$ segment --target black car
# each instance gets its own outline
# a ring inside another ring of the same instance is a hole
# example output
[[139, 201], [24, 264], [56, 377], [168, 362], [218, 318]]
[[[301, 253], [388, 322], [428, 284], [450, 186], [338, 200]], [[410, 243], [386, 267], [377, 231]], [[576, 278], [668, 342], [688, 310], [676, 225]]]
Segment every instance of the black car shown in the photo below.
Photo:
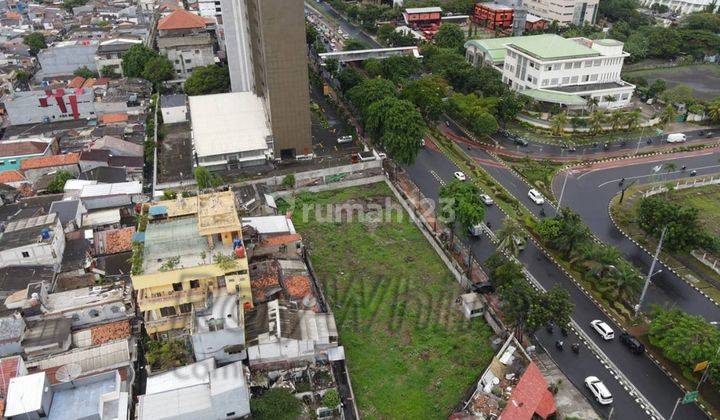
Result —
[[645, 349], [644, 345], [636, 338], [628, 333], [624, 331], [620, 336], [620, 341], [629, 348], [631, 352], [638, 355], [644, 353]]
[[476, 293], [481, 294], [490, 294], [495, 292], [495, 289], [493, 285], [489, 283], [477, 283], [471, 285], [471, 290]]
[[515, 138], [514, 141], [514, 143], [521, 146], [526, 147], [528, 146], [528, 141], [522, 138]]

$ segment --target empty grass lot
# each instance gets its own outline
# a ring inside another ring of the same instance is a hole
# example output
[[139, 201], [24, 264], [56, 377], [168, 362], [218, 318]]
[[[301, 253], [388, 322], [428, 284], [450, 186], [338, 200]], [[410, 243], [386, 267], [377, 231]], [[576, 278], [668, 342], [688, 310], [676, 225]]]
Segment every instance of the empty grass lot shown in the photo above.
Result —
[[312, 262], [337, 321], [341, 342], [344, 346], [353, 387], [362, 418], [417, 419], [446, 417], [485, 368], [493, 354], [489, 342], [492, 330], [481, 320], [466, 322], [454, 302], [462, 290], [421, 233], [402, 211], [396, 211], [391, 221], [377, 219], [361, 222], [357, 219], [332, 222], [319, 222], [314, 212], [306, 212], [308, 220], [303, 220], [303, 206], [321, 206], [324, 216], [326, 204], [351, 203], [368, 211], [368, 204], [382, 203], [393, 194], [383, 182], [373, 185], [314, 194], [304, 193], [296, 196], [293, 220], [305, 243], [310, 249]]
[[671, 196], [672, 201], [699, 209], [699, 217], [702, 224], [708, 232], [716, 236], [720, 236], [720, 185], [701, 187], [674, 191]]

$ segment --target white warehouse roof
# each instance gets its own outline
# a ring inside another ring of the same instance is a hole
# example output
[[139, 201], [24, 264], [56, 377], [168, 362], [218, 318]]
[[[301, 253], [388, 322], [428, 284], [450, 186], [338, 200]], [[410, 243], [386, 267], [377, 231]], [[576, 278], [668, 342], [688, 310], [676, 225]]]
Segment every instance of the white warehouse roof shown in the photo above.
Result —
[[136, 195], [142, 193], [142, 184], [138, 181], [127, 181], [129, 182], [101, 184], [87, 185], [83, 186], [80, 195], [81, 198], [86, 198], [107, 196], [116, 195]]
[[218, 94], [195, 96], [188, 97], [192, 124], [193, 144], [198, 157], [214, 156], [248, 151], [268, 149], [266, 138], [271, 135], [271, 131], [266, 121], [266, 116], [263, 100], [252, 93], [248, 92], [234, 92]]

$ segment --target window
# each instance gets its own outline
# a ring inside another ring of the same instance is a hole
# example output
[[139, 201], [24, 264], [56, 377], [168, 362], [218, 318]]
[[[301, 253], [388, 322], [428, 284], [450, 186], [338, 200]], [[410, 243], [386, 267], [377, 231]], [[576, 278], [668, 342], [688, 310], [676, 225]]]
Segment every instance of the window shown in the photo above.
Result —
[[623, 100], [627, 100], [629, 96], [629, 94], [627, 93], [625, 93], [621, 95], [621, 99]]
[[179, 309], [181, 314], [186, 314], [191, 312], [192, 310], [192, 304], [190, 303], [184, 303], [179, 305]]
[[578, 76], [572, 76], [571, 79], [571, 84], [574, 84], [578, 82]]
[[233, 412], [230, 412], [226, 413], [226, 417], [231, 417], [235, 415], [235, 414], [234, 410]]
[[530, 62], [529, 65], [529, 67], [534, 68], [535, 68], [535, 66], [533, 62]]
[[173, 283], [172, 285], [173, 291], [182, 291], [183, 289], [182, 283]]
[[574, 62], [573, 64], [573, 68], [577, 69], [581, 67], [582, 63], [583, 62], [577, 61], [579, 62]]
[[221, 276], [217, 278], [217, 283], [218, 287], [225, 287], [226, 285], [226, 283], [225, 276]]
[[569, 83], [570, 79], [570, 77], [563, 77], [562, 80], [562, 84], [565, 85]]
[[195, 54], [200, 54], [200, 50], [196, 49], [195, 52]]
[[552, 78], [550, 83], [552, 86], [557, 85], [558, 81], [558, 78]]
[[171, 316], [175, 316], [177, 312], [176, 311], [175, 307], [170, 306], [168, 307], [164, 307], [160, 308], [160, 312], [162, 316], [166, 317]]
[[598, 59], [599, 60], [594, 60], [593, 63], [594, 66], [600, 66], [602, 64], [602, 60]]
[[582, 82], [588, 82], [589, 80], [589, 75], [586, 75], [582, 76]]
[[25, 251], [22, 252], [22, 257], [25, 258], [29, 258], [30, 256], [29, 252]]
[[195, 289], [200, 287], [200, 283], [199, 280], [192, 280], [191, 279], [190, 284], [191, 289]]
[[185, 63], [188, 64], [190, 64], [192, 60], [190, 59], [185, 59]]
[[594, 74], [590, 76], [590, 81], [596, 81], [598, 79], [598, 75], [596, 74]]
[[10, 160], [9, 163], [12, 164], [16, 164], [17, 162], [17, 161], [13, 159], [14, 160]]
[[552, 65], [548, 65], [546, 68], [546, 71], [551, 71], [553, 70], [553, 66]]
[[0, 161], [0, 166], [4, 166], [5, 164], [5, 162], [4, 161]]
[[565, 62], [564, 68], [567, 69], [571, 69], [573, 67], [573, 63], [569, 62], [567, 62], [566, 64]]

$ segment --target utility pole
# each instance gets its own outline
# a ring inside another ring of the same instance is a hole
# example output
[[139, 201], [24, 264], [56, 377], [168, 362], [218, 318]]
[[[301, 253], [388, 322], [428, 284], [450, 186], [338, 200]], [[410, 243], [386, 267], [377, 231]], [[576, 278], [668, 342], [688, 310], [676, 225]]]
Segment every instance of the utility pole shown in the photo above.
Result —
[[633, 181], [623, 188], [621, 188], [621, 195], [619, 201], [619, 203], [622, 203], [623, 201], [626, 190], [630, 188], [637, 180], [633, 180]]
[[662, 246], [667, 229], [667, 226], [665, 226], [662, 231], [658, 245], [652, 261], [651, 266], [647, 275], [645, 283], [638, 303], [635, 308], [635, 317], [637, 317], [639, 313], [649, 285], [651, 278], [654, 274], [655, 265], [656, 265]]
[[672, 420], [675, 414], [680, 402], [682, 399], [682, 397], [680, 397], [676, 402], [670, 417], [669, 420]]
[[563, 184], [561, 190], [559, 198], [557, 208], [558, 206], [558, 210], [560, 210], [566, 184], [569, 174], [569, 170], [566, 170], [565, 172], [565, 176]]

